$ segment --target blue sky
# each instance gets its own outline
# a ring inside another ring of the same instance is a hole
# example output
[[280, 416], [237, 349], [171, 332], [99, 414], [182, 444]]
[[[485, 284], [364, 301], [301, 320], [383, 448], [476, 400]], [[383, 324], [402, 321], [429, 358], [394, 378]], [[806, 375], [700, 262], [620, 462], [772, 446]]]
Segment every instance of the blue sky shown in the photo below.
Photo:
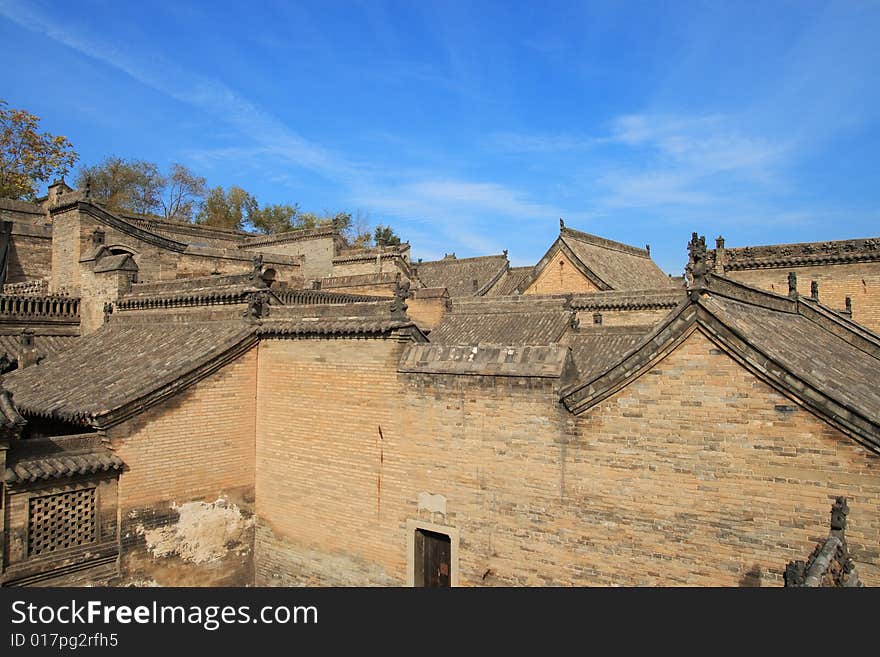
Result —
[[230, 2], [0, 1], [0, 97], [41, 117], [44, 129], [69, 136], [86, 165], [112, 155], [188, 165], [216, 185], [242, 185], [264, 203], [297, 202], [304, 210], [361, 210], [374, 223], [390, 224], [413, 245], [413, 256], [432, 259], [453, 251], [460, 257], [509, 251], [513, 265], [532, 265], [554, 241], [561, 216], [569, 226], [640, 246], [650, 242], [655, 260], [669, 273], [682, 273], [690, 232], [725, 236], [728, 246], [880, 235], [880, 4], [877, 0], [820, 2], [674, 2], [479, 2]]

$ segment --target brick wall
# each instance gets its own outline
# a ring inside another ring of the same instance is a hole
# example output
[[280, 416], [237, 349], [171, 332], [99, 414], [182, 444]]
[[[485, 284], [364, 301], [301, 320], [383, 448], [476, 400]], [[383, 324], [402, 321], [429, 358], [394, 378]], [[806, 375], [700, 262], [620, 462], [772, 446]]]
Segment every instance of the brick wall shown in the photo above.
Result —
[[[124, 581], [154, 581], [164, 585], [243, 585], [253, 582], [251, 513], [253, 508], [255, 395], [257, 354], [255, 348], [194, 386], [149, 411], [110, 430], [113, 446], [127, 467], [120, 480], [119, 495], [122, 523]], [[223, 555], [205, 560], [206, 554], [198, 548], [227, 541], [232, 547], [219, 546]], [[231, 523], [238, 523], [240, 532], [225, 538], [220, 534]], [[221, 505], [212, 504], [222, 497], [226, 501]], [[238, 508], [237, 518], [232, 505]]]
[[861, 575], [868, 584], [880, 585], [880, 515], [880, 459], [748, 373], [698, 332], [650, 372], [578, 419], [568, 494], [573, 512], [571, 518], [589, 538], [589, 545], [578, 548], [574, 559], [595, 573], [599, 583], [721, 585], [756, 583], [779, 585], [786, 561], [803, 558], [827, 531], [830, 507], [836, 495], [847, 495], [852, 509], [847, 536]]
[[75, 296], [79, 296], [79, 260], [81, 256], [80, 219], [78, 211], [74, 209], [53, 216], [50, 293], [54, 294], [63, 292], [67, 292]]
[[102, 326], [104, 322], [104, 304], [108, 302], [115, 303], [121, 293], [129, 289], [132, 272], [121, 271], [93, 272], [94, 262], [82, 263], [81, 270], [81, 290], [80, 315], [81, 319], [80, 330], [82, 335], [90, 334]]
[[578, 310], [577, 316], [582, 326], [592, 325], [594, 321], [594, 313], [599, 312], [602, 316], [602, 324], [610, 326], [648, 326], [657, 324], [671, 312], [671, 308], [664, 308], [653, 310], [603, 310], [599, 311], [587, 310]]
[[48, 280], [51, 274], [52, 252], [51, 230], [44, 227], [15, 223], [12, 232], [12, 238], [8, 255], [7, 283], [16, 283], [37, 280]]
[[407, 314], [422, 330], [432, 330], [440, 321], [447, 311], [448, 297], [440, 297], [438, 298], [428, 298], [424, 299], [412, 298], [407, 300]]
[[351, 276], [377, 273], [382, 272], [390, 272], [395, 273], [400, 270], [396, 264], [394, 259], [389, 257], [383, 258], [380, 262], [377, 257], [367, 259], [354, 261], [334, 263], [331, 275], [334, 277]]
[[[256, 551], [256, 584], [404, 584], [407, 574], [406, 521], [415, 519], [455, 528], [460, 532], [459, 583], [467, 585], [625, 584], [630, 585], [778, 585], [786, 561], [803, 557], [827, 530], [827, 515], [835, 495], [846, 494], [851, 499], [849, 542], [864, 581], [880, 584], [879, 459], [749, 374], [697, 333], [655, 369], [578, 419], [566, 413], [549, 383], [537, 379], [396, 375], [397, 343], [378, 340], [264, 340], [259, 354], [256, 489], [258, 524]], [[418, 509], [422, 492], [445, 496], [445, 514]]]
[[582, 274], [574, 266], [564, 253], [559, 252], [542, 271], [539, 275], [522, 294], [550, 294], [596, 292], [598, 288]]
[[788, 293], [788, 273], [793, 270], [798, 276], [798, 292], [809, 297], [811, 281], [816, 279], [819, 283], [819, 298], [822, 303], [834, 309], [843, 309], [845, 304], [845, 296], [851, 296], [853, 305], [853, 320], [876, 332], [880, 332], [880, 262], [845, 264], [789, 268], [728, 271], [725, 275], [748, 284], [784, 295]]
[[[80, 258], [93, 250], [92, 236], [97, 229], [104, 231], [104, 245], [111, 249], [120, 248], [131, 252], [138, 267], [138, 281], [149, 282], [210, 275], [215, 272], [222, 274], [234, 274], [245, 273], [252, 270], [251, 253], [238, 250], [209, 249], [202, 253], [181, 253], [165, 249], [140, 240], [95, 220], [74, 208], [54, 215], [52, 247], [52, 273], [50, 289], [54, 292], [65, 290], [73, 294], [79, 294], [80, 280]], [[263, 269], [276, 269], [276, 280], [289, 282], [294, 287], [301, 285], [303, 279], [298, 264], [280, 264], [266, 261]]]
[[304, 257], [301, 274], [306, 280], [319, 279], [326, 276], [330, 276], [333, 271], [332, 258], [336, 255], [335, 248], [336, 237], [331, 236], [325, 236], [312, 239], [304, 239], [257, 246], [247, 249], [247, 252], [269, 253]]
[[388, 284], [356, 284], [340, 286], [324, 286], [321, 288], [330, 292], [371, 296], [386, 297], [390, 297], [394, 296], [396, 287], [394, 283]]

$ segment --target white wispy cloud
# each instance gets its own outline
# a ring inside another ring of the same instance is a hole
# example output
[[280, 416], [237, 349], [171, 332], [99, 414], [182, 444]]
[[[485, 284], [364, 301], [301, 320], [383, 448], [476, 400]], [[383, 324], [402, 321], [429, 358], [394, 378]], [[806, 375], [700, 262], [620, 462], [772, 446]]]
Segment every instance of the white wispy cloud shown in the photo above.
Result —
[[689, 167], [705, 176], [720, 172], [732, 172], [754, 178], [765, 177], [775, 165], [780, 164], [791, 151], [792, 143], [743, 133], [737, 126], [739, 118], [722, 115], [665, 115], [633, 114], [618, 117], [613, 121], [609, 142], [616, 142], [634, 148], [644, 149], [666, 159], [661, 164]]
[[264, 152], [277, 160], [288, 161], [302, 167], [332, 176], [343, 176], [355, 173], [354, 167], [339, 155], [305, 138], [220, 81], [188, 72], [155, 52], [141, 55], [131, 46], [123, 48], [80, 25], [67, 22], [59, 23], [32, 3], [27, 4], [10, 0], [1, 0], [0, 14], [27, 29], [38, 32], [84, 55], [123, 72], [140, 83], [173, 99], [198, 109], [226, 124], [232, 125], [240, 133], [262, 147]]
[[[408, 221], [430, 221], [442, 230], [447, 244], [457, 244], [471, 252], [500, 251], [504, 238], [483, 220], [489, 214], [516, 220], [544, 220], [552, 222], [559, 216], [572, 216], [571, 212], [532, 201], [522, 192], [495, 182], [454, 180], [441, 172], [384, 169], [340, 154], [304, 136], [221, 81], [187, 71], [156, 52], [140, 52], [130, 43], [123, 48], [107, 37], [96, 34], [83, 24], [60, 23], [36, 4], [0, 0], [0, 14], [29, 30], [42, 34], [86, 56], [124, 73], [141, 84], [208, 115], [213, 120], [232, 129], [241, 138], [236, 146], [183, 151], [191, 161], [207, 163], [235, 161], [240, 169], [261, 170], [271, 180], [291, 180], [284, 172], [297, 168], [317, 173], [342, 187], [341, 195], [374, 213], [390, 215]], [[430, 70], [409, 66], [410, 73], [438, 82], [437, 75]]]
[[354, 199], [356, 203], [371, 207], [389, 215], [413, 219], [430, 224], [442, 232], [447, 243], [457, 241], [473, 252], [500, 252], [508, 242], [511, 231], [523, 231], [542, 223], [552, 228], [560, 216], [584, 222], [589, 216], [583, 212], [574, 212], [552, 205], [532, 202], [524, 195], [504, 185], [447, 179], [430, 181], [418, 181], [385, 187], [378, 190], [363, 189]]

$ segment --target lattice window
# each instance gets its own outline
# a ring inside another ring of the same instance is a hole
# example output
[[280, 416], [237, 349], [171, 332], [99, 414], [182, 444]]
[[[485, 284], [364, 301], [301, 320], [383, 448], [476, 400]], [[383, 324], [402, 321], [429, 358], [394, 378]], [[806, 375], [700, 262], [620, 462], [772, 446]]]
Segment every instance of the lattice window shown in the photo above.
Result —
[[50, 552], [78, 546], [94, 542], [96, 537], [95, 488], [90, 488], [52, 495], [31, 498], [29, 502], [30, 515], [29, 519], [28, 550], [29, 556], [37, 556]]

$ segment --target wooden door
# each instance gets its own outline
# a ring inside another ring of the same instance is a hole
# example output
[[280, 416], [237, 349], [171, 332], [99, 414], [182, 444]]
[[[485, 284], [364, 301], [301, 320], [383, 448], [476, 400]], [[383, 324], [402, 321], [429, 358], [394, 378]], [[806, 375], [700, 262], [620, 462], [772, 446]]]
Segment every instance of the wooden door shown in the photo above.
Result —
[[425, 587], [451, 587], [451, 542], [449, 536], [421, 529], [416, 531], [415, 551], [416, 549], [415, 562], [416, 569], [415, 578], [415, 585]]

